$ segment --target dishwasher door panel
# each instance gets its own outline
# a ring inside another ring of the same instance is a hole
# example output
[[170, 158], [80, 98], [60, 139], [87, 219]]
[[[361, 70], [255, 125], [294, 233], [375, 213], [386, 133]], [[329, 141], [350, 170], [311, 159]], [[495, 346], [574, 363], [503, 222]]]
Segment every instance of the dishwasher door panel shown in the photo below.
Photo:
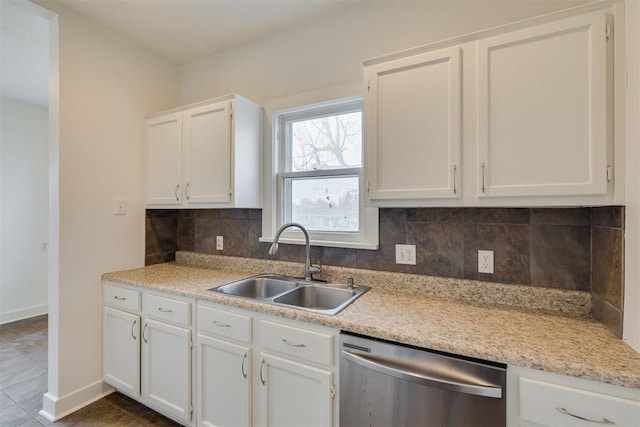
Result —
[[343, 334], [341, 342], [340, 382], [340, 425], [346, 427], [370, 426], [374, 427], [431, 426], [489, 426], [493, 427], [506, 425], [505, 368], [485, 365], [431, 352]]

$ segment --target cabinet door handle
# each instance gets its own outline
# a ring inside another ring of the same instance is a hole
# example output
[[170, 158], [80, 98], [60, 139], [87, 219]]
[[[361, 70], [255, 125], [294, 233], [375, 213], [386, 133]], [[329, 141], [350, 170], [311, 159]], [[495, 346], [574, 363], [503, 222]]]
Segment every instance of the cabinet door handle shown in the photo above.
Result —
[[262, 384], [262, 385], [266, 385], [265, 378], [264, 380], [263, 374], [263, 370], [265, 363], [265, 359], [263, 358], [261, 362], [260, 371], [260, 380]]
[[131, 331], [132, 338], [135, 340], [137, 340], [137, 338], [134, 334], [134, 328], [137, 322], [137, 319], [135, 319], [132, 324]]
[[247, 374], [245, 370], [245, 363], [247, 359], [248, 356], [246, 352], [245, 352], [242, 359], [241, 368], [242, 375], [244, 379], [247, 379]]
[[189, 187], [190, 189], [190, 183], [187, 183], [185, 187], [185, 196], [187, 200], [190, 200]]
[[179, 202], [180, 201], [178, 192], [179, 190], [180, 185], [178, 184], [175, 189], [174, 193], [176, 200], [177, 201]]
[[572, 413], [565, 408], [561, 407], [556, 407], [555, 409], [559, 412], [584, 421], [599, 424], [608, 425], [612, 425], [616, 423], [612, 421], [611, 421], [606, 418], [604, 418], [601, 420], [595, 420], [583, 417], [580, 416]]
[[485, 193], [485, 163], [483, 162], [481, 162], [481, 178], [482, 188], [481, 186], [482, 193]]
[[145, 335], [145, 332], [148, 327], [148, 325], [146, 322], [143, 328], [142, 334], [143, 342], [148, 343], [148, 341]]
[[287, 339], [283, 338], [280, 340], [287, 345], [293, 347], [299, 348], [303, 348], [307, 346], [306, 345], [302, 343], [298, 344], [295, 344], [288, 341]]
[[227, 328], [231, 327], [231, 325], [226, 323], [222, 323], [214, 320], [212, 320], [212, 323], [217, 326], [220, 327]]
[[158, 309], [160, 312], [167, 313], [172, 313], [173, 311], [174, 310], [168, 309], [166, 309], [162, 307], [158, 307]]
[[457, 193], [457, 165], [453, 165], [453, 194], [456, 195]]
[[124, 301], [128, 298], [124, 297], [121, 297], [116, 295], [115, 297], [114, 295], [114, 299], [115, 299], [119, 301]]

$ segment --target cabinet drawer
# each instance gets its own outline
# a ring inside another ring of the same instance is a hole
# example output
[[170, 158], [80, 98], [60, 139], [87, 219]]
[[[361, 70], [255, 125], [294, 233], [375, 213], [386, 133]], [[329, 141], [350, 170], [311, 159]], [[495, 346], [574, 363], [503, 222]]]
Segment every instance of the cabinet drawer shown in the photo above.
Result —
[[215, 335], [248, 343], [251, 341], [251, 317], [226, 311], [221, 310], [199, 305], [197, 311], [197, 327], [199, 331], [203, 331]]
[[125, 310], [139, 312], [140, 310], [140, 292], [136, 290], [121, 287], [112, 285], [104, 285], [103, 290], [103, 300], [105, 305], [107, 305], [120, 308]]
[[275, 351], [316, 363], [330, 366], [332, 365], [333, 343], [333, 335], [298, 328], [284, 325], [265, 320], [261, 321], [260, 339], [262, 346], [266, 349]]
[[544, 425], [555, 426], [591, 426], [595, 423], [620, 426], [640, 426], [640, 402], [625, 399], [526, 378], [520, 378], [519, 382], [520, 394], [519, 410], [521, 419]]
[[191, 322], [191, 303], [185, 301], [181, 301], [154, 295], [143, 294], [143, 312], [149, 316], [187, 326], [190, 326]]

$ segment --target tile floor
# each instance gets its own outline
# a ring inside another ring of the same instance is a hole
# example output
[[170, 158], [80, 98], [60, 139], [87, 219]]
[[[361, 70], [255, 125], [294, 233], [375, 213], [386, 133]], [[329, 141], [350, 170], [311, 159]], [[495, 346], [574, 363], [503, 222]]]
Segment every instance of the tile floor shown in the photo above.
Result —
[[45, 315], [7, 324], [0, 325], [0, 427], [79, 426], [124, 426], [129, 427], [152, 426], [178, 426], [178, 424], [119, 393], [114, 393], [54, 423], [49, 422], [38, 413], [42, 407], [42, 396], [47, 390], [47, 316]]

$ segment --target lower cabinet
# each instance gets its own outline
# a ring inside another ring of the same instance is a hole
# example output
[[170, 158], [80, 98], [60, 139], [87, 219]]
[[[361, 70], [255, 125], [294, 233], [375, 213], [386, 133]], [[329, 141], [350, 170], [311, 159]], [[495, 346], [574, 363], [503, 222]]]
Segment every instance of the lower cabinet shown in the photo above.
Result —
[[192, 374], [193, 355], [192, 348], [192, 301], [154, 294], [111, 283], [105, 283], [103, 287], [103, 380], [119, 391], [131, 397], [186, 426], [196, 425], [192, 420]]
[[142, 397], [144, 401], [160, 409], [165, 413], [181, 420], [191, 421], [191, 330], [152, 319], [145, 319], [142, 335]]
[[338, 365], [335, 345], [338, 331], [309, 324], [209, 303], [198, 301], [197, 312], [197, 402], [196, 406], [198, 425], [205, 426], [328, 426], [337, 425], [336, 397]]
[[104, 380], [121, 391], [133, 397], [138, 397], [140, 393], [140, 347], [139, 343], [140, 331], [140, 316], [106, 306], [103, 315], [103, 349], [104, 347], [103, 368]]
[[554, 426], [578, 427], [582, 426], [609, 425], [635, 427], [640, 426], [640, 391], [602, 383], [519, 367], [509, 366], [507, 387], [508, 425], [527, 427]]
[[259, 387], [262, 405], [259, 412], [261, 425], [270, 426], [332, 426], [333, 406], [333, 400], [335, 396], [335, 387], [333, 383], [333, 375], [330, 370], [322, 369], [265, 353], [261, 353], [260, 383]]

